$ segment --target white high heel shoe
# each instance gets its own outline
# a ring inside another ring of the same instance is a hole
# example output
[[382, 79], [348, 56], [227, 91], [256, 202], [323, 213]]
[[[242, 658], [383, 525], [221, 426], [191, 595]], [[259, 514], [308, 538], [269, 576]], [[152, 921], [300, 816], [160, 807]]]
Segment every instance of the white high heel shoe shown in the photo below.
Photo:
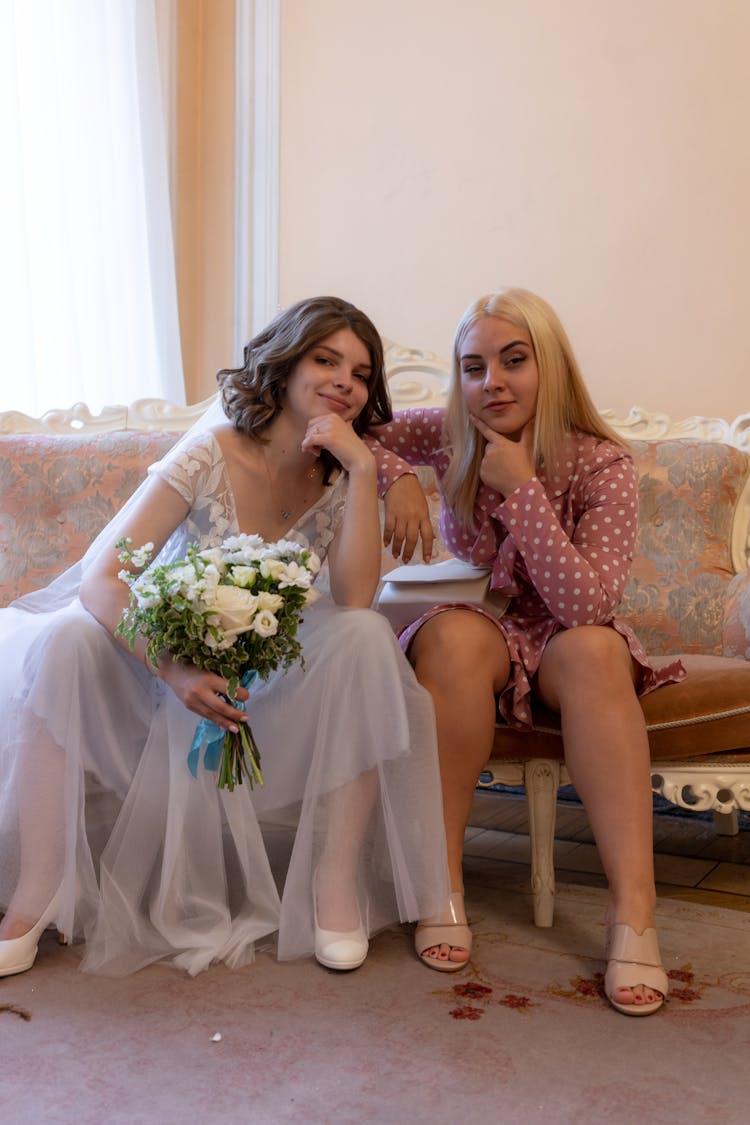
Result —
[[0, 942], [0, 977], [8, 976], [26, 971], [32, 967], [37, 955], [39, 941], [44, 931], [53, 920], [58, 909], [62, 894], [62, 887], [60, 887], [36, 924], [25, 934], [20, 937]]
[[337, 970], [352, 970], [361, 966], [365, 960], [368, 952], [369, 944], [366, 930], [360, 918], [360, 923], [356, 930], [345, 932], [327, 930], [319, 927], [317, 917], [317, 897], [316, 893], [317, 869], [313, 881], [314, 937], [314, 950], [317, 961], [325, 967]]

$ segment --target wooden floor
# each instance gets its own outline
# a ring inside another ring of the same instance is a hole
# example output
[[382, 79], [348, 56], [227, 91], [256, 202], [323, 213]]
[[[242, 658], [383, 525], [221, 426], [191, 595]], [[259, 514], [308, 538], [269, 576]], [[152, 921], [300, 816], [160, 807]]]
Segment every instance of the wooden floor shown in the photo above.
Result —
[[[718, 836], [711, 821], [658, 813], [654, 817], [655, 866], [658, 896], [750, 912], [750, 831], [745, 827], [735, 836]], [[513, 864], [530, 866], [530, 855], [526, 801], [524, 796], [487, 791], [477, 791], [466, 835], [465, 855], [483, 864]], [[602, 868], [585, 813], [578, 805], [558, 801], [554, 860], [557, 883], [605, 885]]]

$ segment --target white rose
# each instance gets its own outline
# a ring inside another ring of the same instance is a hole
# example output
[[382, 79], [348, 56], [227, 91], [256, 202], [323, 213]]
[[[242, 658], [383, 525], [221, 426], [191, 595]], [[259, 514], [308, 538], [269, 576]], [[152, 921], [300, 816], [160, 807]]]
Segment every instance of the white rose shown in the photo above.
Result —
[[239, 587], [245, 588], [249, 588], [255, 583], [257, 576], [257, 571], [255, 567], [244, 565], [232, 565], [230, 577], [233, 584]]
[[218, 627], [223, 636], [219, 648], [229, 647], [239, 635], [253, 628], [255, 615], [257, 608], [257, 597], [246, 590], [232, 585], [218, 585], [211, 608], [211, 623]]
[[265, 578], [269, 577], [274, 580], [278, 580], [279, 578], [283, 577], [286, 571], [286, 564], [276, 559], [266, 557], [260, 562], [260, 573]]
[[311, 587], [306, 590], [305, 594], [304, 605], [306, 606], [310, 605], [320, 597], [321, 597], [321, 592]]
[[269, 610], [274, 613], [282, 607], [284, 603], [284, 598], [278, 594], [267, 592], [260, 592], [258, 595], [258, 610]]
[[261, 610], [255, 617], [252, 627], [256, 634], [262, 637], [274, 636], [278, 630], [278, 620], [270, 610]]
[[311, 551], [306, 563], [307, 568], [311, 571], [313, 575], [317, 574], [321, 568], [321, 561], [318, 555]]

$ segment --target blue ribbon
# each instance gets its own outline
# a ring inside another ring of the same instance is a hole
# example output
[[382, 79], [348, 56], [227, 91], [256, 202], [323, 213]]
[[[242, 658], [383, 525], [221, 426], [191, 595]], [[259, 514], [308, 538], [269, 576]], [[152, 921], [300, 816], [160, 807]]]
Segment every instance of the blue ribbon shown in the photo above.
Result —
[[[211, 720], [204, 718], [197, 725], [187, 760], [188, 767], [193, 777], [197, 778], [200, 757], [202, 752], [204, 768], [214, 772], [218, 770], [221, 759], [223, 745], [226, 732]], [[248, 690], [257, 676], [255, 669], [245, 672], [240, 680], [240, 685]], [[237, 709], [245, 711], [245, 704], [238, 699], [231, 702]]]

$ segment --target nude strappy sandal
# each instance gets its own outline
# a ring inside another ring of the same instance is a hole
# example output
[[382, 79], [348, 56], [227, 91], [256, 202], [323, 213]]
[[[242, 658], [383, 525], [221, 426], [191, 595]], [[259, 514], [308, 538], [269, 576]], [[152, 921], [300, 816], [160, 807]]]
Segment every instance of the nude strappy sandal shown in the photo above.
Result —
[[[454, 972], [466, 967], [470, 956], [472, 944], [472, 935], [466, 920], [463, 892], [453, 892], [450, 896], [447, 918], [424, 920], [417, 925], [414, 938], [416, 952], [421, 961], [432, 969], [444, 972]], [[460, 948], [468, 950], [466, 958], [460, 961], [449, 960], [445, 957], [426, 957], [426, 950], [444, 944], [456, 949]]]
[[[649, 927], [640, 934], [627, 924], [620, 923], [610, 926], [607, 947], [607, 965], [604, 987], [607, 998], [614, 1008], [626, 1015], [642, 1016], [652, 1014], [662, 1007], [668, 992], [668, 978], [662, 963], [655, 929]], [[661, 998], [651, 1003], [633, 1004], [624, 1004], [613, 999], [613, 992], [619, 988], [632, 988], [641, 985], [661, 993]]]

